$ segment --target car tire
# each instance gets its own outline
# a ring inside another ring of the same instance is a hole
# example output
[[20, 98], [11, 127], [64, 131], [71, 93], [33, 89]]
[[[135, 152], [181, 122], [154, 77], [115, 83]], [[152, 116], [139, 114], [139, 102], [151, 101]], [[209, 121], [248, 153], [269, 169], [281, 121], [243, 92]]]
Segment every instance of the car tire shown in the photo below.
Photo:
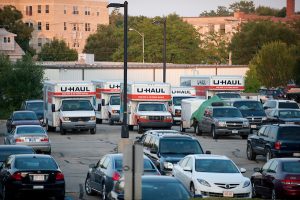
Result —
[[267, 162], [274, 157], [270, 148], [267, 148], [266, 151], [266, 160]]
[[212, 126], [211, 129], [211, 134], [213, 139], [217, 139], [218, 137], [215, 130], [215, 126]]
[[246, 152], [248, 160], [255, 160], [256, 158], [256, 154], [253, 150], [252, 146], [249, 142], [247, 145], [247, 149]]
[[276, 190], [274, 188], [272, 189], [271, 198], [273, 200], [277, 200], [278, 198], [278, 196]]
[[60, 131], [61, 135], [66, 135], [66, 130], [64, 129], [63, 128], [61, 123], [60, 125]]
[[134, 127], [133, 125], [128, 125], [128, 129], [131, 131], [133, 131]]
[[247, 139], [248, 137], [248, 135], [241, 135], [242, 140], [243, 139]]
[[90, 177], [88, 176], [85, 181], [85, 192], [87, 195], [92, 196], [96, 194], [96, 192], [91, 188], [90, 183]]
[[259, 198], [260, 196], [261, 195], [257, 194], [256, 189], [256, 184], [254, 183], [252, 183], [252, 198], [256, 197]]
[[137, 130], [138, 128], [138, 134], [142, 134], [143, 132], [143, 128], [138, 124]]
[[12, 195], [6, 190], [6, 186], [4, 185], [2, 189], [2, 200], [11, 200], [12, 199]]
[[111, 118], [111, 116], [109, 116], [109, 125], [114, 125], [114, 122]]
[[107, 200], [108, 198], [107, 199], [107, 194], [105, 182], [102, 184], [101, 198], [103, 200]]
[[91, 129], [90, 130], [90, 134], [94, 135], [95, 133], [96, 135], [96, 127]]
[[200, 135], [202, 135], [202, 131], [201, 128], [200, 128], [198, 123], [197, 122], [196, 129], [196, 135], [202, 136]]
[[96, 117], [96, 123], [98, 124], [102, 124], [102, 119], [97, 119]]
[[193, 183], [191, 183], [190, 188], [190, 192], [193, 198], [195, 195], [195, 188]]
[[65, 199], [65, 195], [59, 195], [54, 198], [57, 200], [64, 200]]
[[183, 124], [181, 123], [180, 123], [180, 132], [186, 132], [186, 130], [187, 129], [183, 128]]

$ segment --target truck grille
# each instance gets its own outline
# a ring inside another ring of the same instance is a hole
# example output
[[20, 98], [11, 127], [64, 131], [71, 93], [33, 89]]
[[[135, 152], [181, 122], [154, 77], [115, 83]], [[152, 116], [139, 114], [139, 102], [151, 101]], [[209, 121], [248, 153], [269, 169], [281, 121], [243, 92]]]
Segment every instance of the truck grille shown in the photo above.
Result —
[[70, 121], [73, 122], [77, 122], [82, 121], [86, 122], [90, 120], [90, 117], [70, 117]]
[[164, 116], [149, 116], [149, 120], [164, 120]]
[[226, 122], [227, 127], [230, 128], [242, 128], [243, 126], [243, 122]]

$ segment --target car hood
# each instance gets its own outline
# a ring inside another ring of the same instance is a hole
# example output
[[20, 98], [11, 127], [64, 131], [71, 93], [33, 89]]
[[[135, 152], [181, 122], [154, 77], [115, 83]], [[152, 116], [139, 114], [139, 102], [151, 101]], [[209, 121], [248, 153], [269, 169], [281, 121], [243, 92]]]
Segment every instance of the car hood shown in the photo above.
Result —
[[250, 180], [242, 175], [243, 174], [237, 173], [212, 173], [200, 172], [196, 172], [195, 177], [202, 179], [210, 183], [211, 184], [216, 183], [233, 184], [243, 184], [246, 180]]
[[185, 154], [161, 154], [161, 155], [164, 160], [164, 161], [168, 162], [175, 163], [179, 162], [182, 158], [186, 156]]
[[40, 125], [40, 121], [38, 120], [21, 120], [17, 121], [14, 121], [12, 124], [16, 126], [19, 125]]
[[238, 117], [216, 117], [214, 118], [220, 121], [235, 121], [233, 122], [239, 121], [244, 122], [242, 121], [247, 121], [247, 119]]
[[61, 111], [63, 117], [90, 117], [95, 116], [95, 112], [93, 111]]
[[167, 111], [138, 111], [137, 114], [139, 115], [154, 116], [171, 116], [171, 114]]

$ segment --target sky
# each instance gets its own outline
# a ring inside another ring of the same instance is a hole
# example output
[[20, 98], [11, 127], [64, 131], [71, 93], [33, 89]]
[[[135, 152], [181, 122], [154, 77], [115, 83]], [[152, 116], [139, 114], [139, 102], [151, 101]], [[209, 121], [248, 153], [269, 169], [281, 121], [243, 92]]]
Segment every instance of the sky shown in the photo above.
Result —
[[[149, 17], [162, 16], [166, 16], [170, 14], [175, 13], [181, 16], [186, 17], [195, 17], [204, 11], [216, 10], [218, 6], [224, 6], [228, 8], [231, 3], [238, 2], [238, 0], [127, 0], [128, 4], [128, 14], [131, 16], [139, 16], [141, 15]], [[282, 8], [286, 6], [286, 0], [253, 0], [256, 7], [260, 6], [268, 6], [274, 8]], [[296, 0], [296, 12], [300, 11], [300, 0]], [[107, 0], [111, 3], [124, 3], [124, 0]], [[120, 13], [122, 10], [120, 8]]]

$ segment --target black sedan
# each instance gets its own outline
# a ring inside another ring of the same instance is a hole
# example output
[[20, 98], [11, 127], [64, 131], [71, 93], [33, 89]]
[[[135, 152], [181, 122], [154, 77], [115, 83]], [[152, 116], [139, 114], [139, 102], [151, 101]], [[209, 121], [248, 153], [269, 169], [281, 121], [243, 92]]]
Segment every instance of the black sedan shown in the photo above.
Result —
[[253, 196], [257, 196], [257, 197], [261, 196], [272, 199], [289, 199], [293, 198], [296, 199], [300, 199], [300, 158], [275, 158], [277, 159], [272, 159], [267, 162], [262, 168], [254, 168], [255, 173], [251, 177], [252, 186], [253, 192]]
[[64, 176], [58, 165], [54, 159], [50, 155], [27, 154], [21, 155], [12, 155], [8, 157], [1, 167], [0, 176], [0, 190], [3, 200], [12, 199], [18, 197], [22, 197], [22, 199], [28, 199], [24, 196], [43, 196], [39, 199], [44, 199], [44, 196], [53, 196], [58, 200], [63, 200], [65, 195], [65, 183]]
[[7, 121], [6, 124], [7, 129], [8, 133], [12, 131], [17, 125], [41, 125], [41, 124], [35, 113], [36, 112], [30, 111], [14, 111]]
[[[108, 195], [111, 191], [116, 181], [118, 181], [123, 175], [122, 167], [123, 161], [123, 154], [107, 154], [100, 159], [97, 164], [91, 164], [86, 178], [85, 185], [85, 190], [87, 195], [93, 195], [100, 191], [101, 195], [101, 199], [103, 200], [107, 199]], [[144, 156], [144, 174], [161, 175], [159, 171], [148, 157]]]
[[269, 114], [267, 118], [267, 123], [276, 123], [293, 124], [299, 124], [300, 126], [300, 110], [298, 109], [273, 109]]
[[22, 145], [0, 145], [0, 167], [4, 161], [11, 155], [18, 154], [35, 154], [35, 152], [33, 148], [28, 146]]

